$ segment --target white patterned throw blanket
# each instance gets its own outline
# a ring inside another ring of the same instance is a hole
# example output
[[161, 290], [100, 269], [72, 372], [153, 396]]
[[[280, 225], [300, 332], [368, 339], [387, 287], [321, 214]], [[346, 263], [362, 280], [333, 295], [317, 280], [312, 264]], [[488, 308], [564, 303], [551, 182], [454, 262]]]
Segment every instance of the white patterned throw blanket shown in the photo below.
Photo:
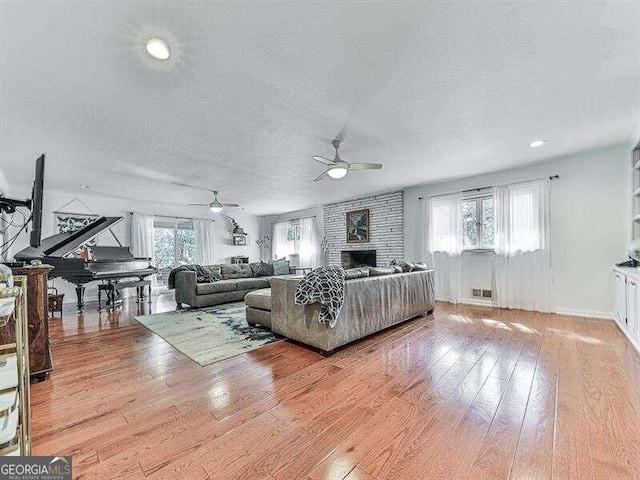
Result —
[[297, 287], [295, 297], [295, 304], [302, 305], [318, 302], [321, 306], [318, 319], [320, 323], [328, 323], [330, 328], [334, 328], [344, 302], [345, 288], [345, 273], [342, 267], [331, 266], [327, 267], [319, 267], [306, 274]]

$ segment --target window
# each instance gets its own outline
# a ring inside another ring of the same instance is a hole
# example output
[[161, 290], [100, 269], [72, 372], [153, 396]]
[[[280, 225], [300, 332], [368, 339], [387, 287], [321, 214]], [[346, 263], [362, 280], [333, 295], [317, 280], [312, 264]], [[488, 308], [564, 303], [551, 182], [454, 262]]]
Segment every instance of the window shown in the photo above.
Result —
[[468, 250], [493, 249], [495, 244], [495, 213], [493, 196], [489, 195], [485, 195], [463, 199], [461, 205], [463, 249]]
[[177, 219], [173, 221], [155, 221], [153, 234], [154, 240], [154, 255], [158, 273], [156, 278], [159, 285], [166, 287], [169, 274], [173, 268], [180, 265], [196, 263], [196, 244], [195, 233], [193, 229], [193, 225], [191, 221], [182, 221]]

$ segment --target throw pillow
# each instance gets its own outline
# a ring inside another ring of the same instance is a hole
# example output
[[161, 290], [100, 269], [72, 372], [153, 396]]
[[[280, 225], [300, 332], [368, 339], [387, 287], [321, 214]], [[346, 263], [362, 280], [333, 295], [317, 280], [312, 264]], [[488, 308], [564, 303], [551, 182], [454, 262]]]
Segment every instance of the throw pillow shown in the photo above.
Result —
[[428, 270], [431, 268], [424, 262], [419, 262], [414, 264], [414, 271], [421, 271]]
[[268, 276], [273, 276], [274, 274], [274, 268], [273, 264], [264, 262], [260, 262], [260, 264], [255, 272], [255, 275], [259, 277]]
[[220, 265], [208, 265], [201, 267], [204, 275], [203, 275], [206, 280], [206, 283], [209, 283], [221, 280], [222, 278]]
[[402, 268], [403, 272], [411, 272], [414, 268], [414, 264], [412, 263], [406, 262], [402, 262], [399, 264]]
[[346, 269], [344, 270], [345, 274], [345, 280], [350, 280], [359, 278], [368, 277], [369, 276], [369, 272], [368, 268], [349, 268], [351, 269]]
[[253, 262], [249, 264], [252, 270], [253, 276], [256, 277], [258, 276], [257, 273], [258, 270], [261, 262]]
[[285, 275], [289, 274], [289, 261], [283, 260], [275, 260], [273, 263], [273, 274], [276, 275]]
[[395, 273], [403, 273], [403, 270], [401, 266], [399, 265], [391, 265], [391, 268], [393, 268]]
[[370, 267], [368, 268], [369, 274], [369, 276], [380, 276], [387, 275], [395, 273], [395, 271], [393, 267]]

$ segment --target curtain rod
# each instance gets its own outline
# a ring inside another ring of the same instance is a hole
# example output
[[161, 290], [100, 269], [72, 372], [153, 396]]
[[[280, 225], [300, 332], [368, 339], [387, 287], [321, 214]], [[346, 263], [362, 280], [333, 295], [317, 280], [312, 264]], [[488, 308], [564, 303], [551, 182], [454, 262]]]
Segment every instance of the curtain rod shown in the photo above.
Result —
[[276, 223], [292, 222], [294, 221], [303, 219], [308, 218], [317, 218], [317, 215], [313, 215], [311, 216], [307, 216], [285, 220], [281, 220], [275, 221], [270, 222], [272, 225]]
[[[166, 218], [180, 220], [193, 220], [198, 219], [209, 220], [215, 223], [215, 219], [204, 218], [200, 217], [191, 217], [177, 216], [163, 215], [147, 214], [155, 217]], [[137, 212], [130, 212], [128, 213], [132, 215]]]
[[[539, 180], [544, 180], [548, 178], [550, 180], [558, 179], [561, 177], [557, 174], [546, 177], [543, 177], [520, 181], [497, 185], [481, 187], [467, 190], [457, 191], [446, 193], [433, 195], [426, 198], [435, 198], [439, 197], [453, 194], [458, 193], [464, 193], [479, 192], [479, 191], [497, 187], [498, 186], [509, 185], [513, 184], [524, 183]], [[423, 200], [425, 197], [420, 196], [417, 200]]]

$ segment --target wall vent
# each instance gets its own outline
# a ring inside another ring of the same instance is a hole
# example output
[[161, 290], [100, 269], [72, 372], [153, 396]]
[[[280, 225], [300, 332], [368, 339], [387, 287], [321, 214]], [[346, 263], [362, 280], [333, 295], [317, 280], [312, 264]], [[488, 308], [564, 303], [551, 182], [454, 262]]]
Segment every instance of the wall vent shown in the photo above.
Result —
[[472, 297], [477, 298], [488, 298], [488, 299], [492, 298], [492, 292], [491, 290], [483, 289], [475, 289], [475, 288], [471, 290]]

